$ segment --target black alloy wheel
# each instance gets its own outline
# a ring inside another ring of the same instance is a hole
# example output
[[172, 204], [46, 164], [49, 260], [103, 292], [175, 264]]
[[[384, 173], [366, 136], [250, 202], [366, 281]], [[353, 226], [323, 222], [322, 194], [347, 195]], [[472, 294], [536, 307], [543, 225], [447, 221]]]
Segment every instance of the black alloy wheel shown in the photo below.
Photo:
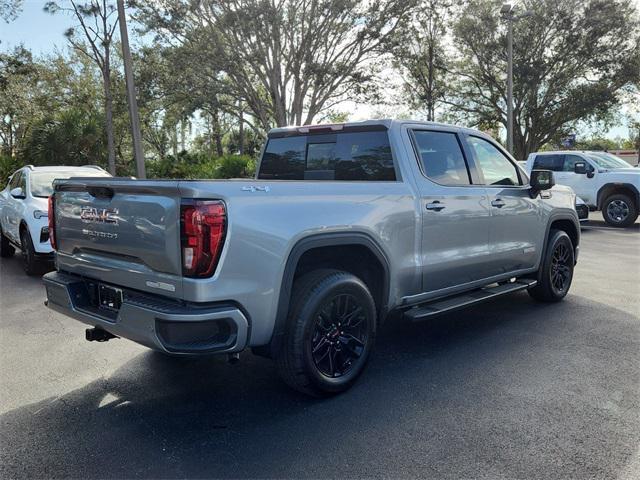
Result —
[[23, 267], [26, 274], [30, 276], [36, 275], [39, 271], [39, 266], [35, 254], [35, 250], [29, 232], [25, 229], [23, 229], [20, 234], [21, 244], [21, 250]]
[[0, 226], [0, 257], [7, 258], [13, 256], [15, 252], [15, 248], [11, 244], [2, 231]]
[[551, 285], [556, 295], [566, 295], [571, 283], [573, 268], [573, 256], [570, 251], [569, 246], [562, 242], [560, 242], [555, 247], [552, 256], [550, 273], [551, 277]]
[[545, 250], [537, 277], [537, 284], [528, 290], [529, 293], [534, 299], [545, 302], [556, 302], [562, 300], [568, 293], [572, 282], [575, 263], [575, 258], [574, 247], [570, 237], [565, 231], [554, 229], [550, 231]]
[[368, 340], [367, 329], [367, 318], [363, 307], [355, 296], [350, 294], [340, 294], [327, 300], [318, 313], [313, 334], [311, 340], [311, 352], [314, 363], [319, 372], [330, 378], [340, 377], [348, 373], [362, 358]]
[[366, 284], [358, 277], [348, 272], [325, 268], [306, 273], [295, 279], [289, 307], [287, 324], [281, 346], [276, 353], [275, 358], [280, 376], [292, 388], [309, 395], [319, 397], [337, 394], [350, 388], [363, 371], [374, 345], [377, 327], [377, 312], [375, 302]]

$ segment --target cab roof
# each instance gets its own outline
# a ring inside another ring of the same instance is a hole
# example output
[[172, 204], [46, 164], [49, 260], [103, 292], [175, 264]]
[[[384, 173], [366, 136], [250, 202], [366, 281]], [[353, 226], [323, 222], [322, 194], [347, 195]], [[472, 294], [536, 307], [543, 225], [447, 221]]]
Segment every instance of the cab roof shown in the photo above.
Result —
[[96, 165], [72, 166], [38, 166], [28, 165], [23, 167], [33, 171], [49, 171], [53, 172], [60, 171], [68, 171], [88, 169], [96, 170], [105, 171], [104, 169]]
[[378, 119], [370, 120], [329, 124], [319, 124], [296, 126], [279, 127], [271, 129], [268, 133], [269, 138], [292, 136], [311, 133], [327, 133], [343, 131], [353, 131], [390, 130], [395, 127], [403, 125], [422, 125], [426, 127], [431, 127], [444, 128], [489, 137], [486, 133], [470, 128], [454, 125], [436, 122], [432, 122], [416, 120]]

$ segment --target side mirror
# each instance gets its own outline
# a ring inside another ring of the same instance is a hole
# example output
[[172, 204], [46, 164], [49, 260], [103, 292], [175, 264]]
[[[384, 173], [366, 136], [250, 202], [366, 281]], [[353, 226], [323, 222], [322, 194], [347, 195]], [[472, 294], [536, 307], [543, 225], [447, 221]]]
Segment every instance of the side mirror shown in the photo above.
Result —
[[15, 198], [19, 199], [23, 199], [26, 198], [26, 197], [21, 187], [16, 187], [10, 191], [10, 195]]
[[552, 171], [548, 170], [532, 170], [530, 178], [530, 184], [532, 192], [535, 196], [539, 192], [545, 190], [551, 189], [555, 184], [554, 176]]
[[594, 176], [594, 171], [593, 167], [585, 162], [576, 162], [574, 165], [574, 172], [577, 174], [586, 174], [588, 178], [593, 178]]
[[586, 162], [576, 162], [574, 165], [574, 173], [579, 174], [587, 174], [588, 172]]

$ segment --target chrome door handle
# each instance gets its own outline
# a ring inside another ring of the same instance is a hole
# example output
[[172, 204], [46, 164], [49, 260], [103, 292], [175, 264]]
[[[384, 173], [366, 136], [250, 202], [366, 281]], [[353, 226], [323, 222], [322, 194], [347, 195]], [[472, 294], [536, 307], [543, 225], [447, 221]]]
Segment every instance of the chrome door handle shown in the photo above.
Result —
[[434, 202], [426, 204], [426, 209], [429, 210], [438, 212], [439, 211], [445, 208], [445, 205], [436, 200]]
[[506, 205], [505, 202], [500, 199], [496, 199], [491, 202], [492, 207], [493, 206], [499, 208], [501, 208]]

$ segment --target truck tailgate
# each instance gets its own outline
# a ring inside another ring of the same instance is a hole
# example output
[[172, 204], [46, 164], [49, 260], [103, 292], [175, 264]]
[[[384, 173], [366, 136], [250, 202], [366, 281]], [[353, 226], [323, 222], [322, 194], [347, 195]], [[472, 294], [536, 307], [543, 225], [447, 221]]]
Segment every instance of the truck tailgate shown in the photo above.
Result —
[[181, 199], [178, 181], [152, 181], [115, 178], [103, 179], [87, 179], [56, 180], [55, 197], [55, 228], [58, 269], [100, 279], [105, 282], [178, 297], [181, 293], [180, 206]]

